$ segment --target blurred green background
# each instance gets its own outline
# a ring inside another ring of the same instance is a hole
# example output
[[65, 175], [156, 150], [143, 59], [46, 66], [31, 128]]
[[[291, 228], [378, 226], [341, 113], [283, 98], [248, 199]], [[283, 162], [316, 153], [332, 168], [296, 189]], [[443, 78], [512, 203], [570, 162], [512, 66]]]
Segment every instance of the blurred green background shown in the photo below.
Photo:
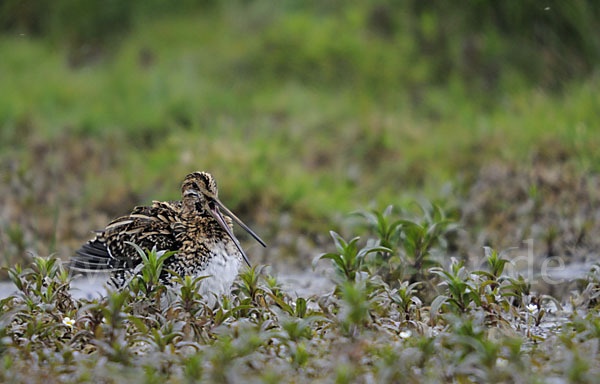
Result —
[[[600, 2], [592, 0], [552, 1], [332, 1], [263, 1], [67, 0], [1, 0], [0, 7], [0, 249], [3, 264], [12, 264], [29, 251], [44, 255], [55, 251], [65, 258], [96, 229], [103, 228], [109, 220], [153, 199], [178, 199], [180, 182], [189, 171], [209, 170], [219, 182], [220, 198], [273, 245], [270, 256], [291, 257], [310, 253], [327, 241], [327, 230], [335, 228], [353, 210], [405, 204], [420, 195], [445, 204], [458, 217], [491, 163], [507, 168], [506, 176], [488, 183], [510, 183], [512, 177], [535, 170], [540, 164], [577, 184], [599, 171]], [[470, 224], [486, 228], [504, 204]], [[526, 180], [524, 188], [530, 198], [538, 198], [540, 189]]]

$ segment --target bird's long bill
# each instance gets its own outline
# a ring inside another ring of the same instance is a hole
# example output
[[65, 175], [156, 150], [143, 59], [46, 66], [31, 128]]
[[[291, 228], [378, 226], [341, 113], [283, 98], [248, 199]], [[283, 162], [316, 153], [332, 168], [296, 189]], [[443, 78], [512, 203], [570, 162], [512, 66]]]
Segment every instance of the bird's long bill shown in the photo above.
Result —
[[212, 208], [210, 211], [212, 215], [226, 232], [230, 238], [231, 238], [243, 257], [244, 261], [246, 262], [249, 267], [252, 267], [247, 256], [243, 250], [239, 242], [233, 233], [231, 229], [227, 224], [220, 212], [218, 207], [215, 206], [213, 210]]
[[266, 247], [266, 243], [256, 234], [246, 225], [234, 214], [217, 199], [214, 199], [215, 203], [225, 212], [225, 214], [229, 216], [239, 225], [264, 247]]

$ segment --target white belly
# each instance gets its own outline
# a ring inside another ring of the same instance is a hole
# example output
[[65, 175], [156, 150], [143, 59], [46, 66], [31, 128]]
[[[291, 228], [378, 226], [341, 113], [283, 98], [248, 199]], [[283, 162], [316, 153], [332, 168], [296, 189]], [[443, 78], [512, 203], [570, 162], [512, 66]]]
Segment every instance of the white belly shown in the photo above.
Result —
[[233, 282], [237, 276], [241, 263], [240, 258], [235, 254], [231, 255], [226, 251], [225, 247], [212, 248], [214, 255], [205, 269], [198, 273], [198, 276], [209, 276], [202, 280], [199, 292], [206, 301], [208, 305], [212, 307], [216, 301], [221, 295], [230, 293]]

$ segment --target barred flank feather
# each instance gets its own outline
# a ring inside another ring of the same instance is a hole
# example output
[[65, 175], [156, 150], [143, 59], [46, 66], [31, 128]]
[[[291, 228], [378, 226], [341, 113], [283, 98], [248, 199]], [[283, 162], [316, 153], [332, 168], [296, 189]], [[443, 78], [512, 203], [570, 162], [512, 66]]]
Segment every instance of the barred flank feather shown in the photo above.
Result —
[[150, 249], [155, 246], [160, 249], [167, 250], [178, 250], [180, 245], [176, 241], [171, 229], [171, 224], [176, 222], [180, 209], [178, 203], [162, 202], [155, 201], [151, 207], [135, 207], [130, 215], [118, 218], [109, 223], [106, 228], [98, 233], [96, 237], [85, 244], [76, 252], [69, 265], [73, 270], [86, 273], [94, 272], [117, 271], [132, 269], [142, 262], [134, 247], [126, 243], [132, 242], [144, 248]]

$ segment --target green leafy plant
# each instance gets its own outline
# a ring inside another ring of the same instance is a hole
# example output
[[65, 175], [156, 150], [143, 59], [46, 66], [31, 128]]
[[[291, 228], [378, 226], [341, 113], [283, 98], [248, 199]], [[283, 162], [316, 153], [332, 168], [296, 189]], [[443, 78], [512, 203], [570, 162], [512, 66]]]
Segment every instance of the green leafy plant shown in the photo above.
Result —
[[510, 297], [514, 297], [515, 303], [518, 305], [523, 306], [526, 300], [524, 298], [531, 296], [531, 283], [525, 280], [523, 276], [520, 273], [517, 278], [506, 277], [506, 281], [509, 283], [502, 286], [503, 294]]
[[173, 273], [175, 275], [174, 282], [179, 284], [179, 288], [177, 300], [175, 306], [183, 311], [193, 317], [203, 308], [202, 298], [199, 291], [202, 281], [209, 276], [204, 276], [192, 277], [188, 275], [184, 277], [177, 274]]
[[446, 287], [446, 295], [441, 295], [435, 298], [431, 305], [431, 317], [433, 321], [440, 307], [445, 304], [449, 305], [456, 313], [464, 313], [468, 311], [469, 307], [472, 303], [476, 305], [481, 305], [481, 301], [476, 287], [470, 277], [469, 272], [464, 266], [464, 262], [453, 259], [448, 271], [437, 267], [431, 269], [431, 272], [439, 276], [442, 280], [439, 285]]
[[384, 280], [389, 284], [402, 279], [406, 268], [406, 263], [400, 256], [398, 252], [398, 247], [401, 240], [402, 232], [402, 220], [395, 220], [391, 218], [393, 208], [390, 204], [382, 213], [376, 210], [369, 212], [359, 212], [358, 214], [363, 216], [375, 234], [379, 245], [388, 249], [391, 251], [380, 251], [372, 254], [365, 262], [368, 272], [373, 275], [376, 274], [381, 275]]
[[415, 311], [422, 306], [422, 302], [417, 295], [416, 288], [422, 283], [416, 282], [411, 284], [407, 281], [403, 281], [399, 287], [392, 290], [388, 290], [388, 294], [392, 302], [396, 304], [404, 315], [406, 321], [410, 320]]
[[437, 261], [432, 257], [432, 251], [434, 247], [439, 246], [445, 247], [445, 236], [455, 228], [453, 221], [447, 218], [444, 212], [437, 204], [423, 204], [419, 206], [422, 216], [415, 219], [396, 219], [392, 217], [393, 210], [392, 206], [388, 206], [383, 212], [375, 211], [358, 213], [367, 221], [369, 226], [376, 236], [377, 244], [391, 250], [389, 251], [380, 251], [374, 254], [364, 262], [370, 274], [379, 274], [388, 285], [395, 286], [402, 280], [407, 279], [411, 282], [426, 281], [425, 274], [428, 269], [437, 265]]
[[350, 336], [355, 337], [371, 320], [370, 310], [372, 306], [372, 301], [369, 297], [367, 287], [365, 281], [359, 282], [346, 282], [341, 288], [341, 295], [344, 305], [340, 308], [339, 317], [343, 332]]
[[165, 288], [161, 283], [161, 278], [164, 278], [163, 270], [166, 259], [170, 257], [176, 253], [176, 251], [157, 251], [155, 246], [152, 250], [144, 251], [141, 247], [131, 242], [125, 242], [134, 247], [141, 258], [143, 262], [137, 267], [141, 269], [141, 279], [134, 277], [134, 282], [145, 295], [155, 295], [163, 292]]
[[491, 280], [498, 281], [502, 275], [506, 264], [511, 262], [509, 259], [503, 258], [503, 254], [509, 250], [506, 250], [500, 254], [495, 250], [485, 246], [484, 251], [485, 249], [486, 259], [490, 270], [489, 272], [481, 271], [475, 272], [485, 276]]
[[371, 253], [378, 252], [393, 252], [389, 249], [381, 246], [366, 246], [359, 249], [358, 245], [359, 237], [356, 237], [347, 242], [337, 233], [330, 231], [330, 234], [334, 241], [337, 252], [323, 254], [317, 257], [313, 262], [313, 269], [317, 262], [321, 260], [328, 259], [332, 261], [336, 269], [338, 276], [344, 281], [352, 282], [357, 280], [359, 274], [364, 271], [364, 264], [365, 256]]
[[429, 207], [422, 205], [420, 207], [423, 213], [421, 220], [401, 220], [403, 234], [402, 239], [402, 246], [404, 250], [406, 259], [409, 263], [409, 273], [411, 282], [422, 280], [425, 271], [431, 267], [437, 265], [437, 262], [431, 258], [431, 250], [437, 244], [444, 243], [444, 236], [447, 231], [453, 229], [451, 225], [453, 221], [447, 218], [441, 208], [432, 203]]
[[394, 220], [392, 217], [393, 206], [389, 204], [383, 212], [375, 210], [368, 212], [358, 212], [357, 214], [363, 216], [379, 240], [381, 246], [394, 250], [400, 240], [401, 232], [402, 220], [398, 219]]
[[264, 291], [259, 283], [260, 277], [262, 273], [262, 268], [255, 265], [251, 268], [246, 269], [240, 273], [240, 284], [237, 285], [240, 293], [251, 299], [252, 303], [259, 305], [261, 302], [264, 303]]

